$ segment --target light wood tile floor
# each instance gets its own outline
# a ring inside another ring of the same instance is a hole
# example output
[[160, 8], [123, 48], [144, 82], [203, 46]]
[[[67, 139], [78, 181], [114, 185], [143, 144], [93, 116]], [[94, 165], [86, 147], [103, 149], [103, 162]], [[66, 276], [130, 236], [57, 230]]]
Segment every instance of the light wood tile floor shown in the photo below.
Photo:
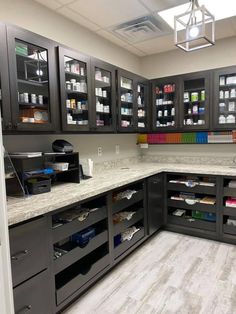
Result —
[[168, 314], [172, 313], [185, 314], [236, 314], [236, 246], [164, 231], [154, 237], [128, 257], [63, 313], [68, 314], [131, 314], [138, 313], [142, 314], [157, 313]]

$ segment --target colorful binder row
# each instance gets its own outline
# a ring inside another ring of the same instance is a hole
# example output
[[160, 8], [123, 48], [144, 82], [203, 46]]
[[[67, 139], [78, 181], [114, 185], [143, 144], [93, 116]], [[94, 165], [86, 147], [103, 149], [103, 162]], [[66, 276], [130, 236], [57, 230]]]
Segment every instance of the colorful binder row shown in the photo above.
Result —
[[138, 134], [138, 144], [145, 144], [143, 143], [152, 144], [197, 144], [220, 143], [236, 143], [236, 129], [235, 131], [219, 132], [203, 132], [181, 133], [170, 133], [148, 134]]

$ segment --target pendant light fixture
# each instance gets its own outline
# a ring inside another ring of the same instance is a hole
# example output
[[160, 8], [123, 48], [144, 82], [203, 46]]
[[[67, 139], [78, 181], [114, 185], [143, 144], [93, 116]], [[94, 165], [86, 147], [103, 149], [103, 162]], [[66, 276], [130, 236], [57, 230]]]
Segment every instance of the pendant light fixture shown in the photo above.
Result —
[[198, 5], [198, 0], [190, 0], [190, 8], [184, 13], [174, 17], [175, 45], [185, 51], [192, 51], [214, 45], [215, 41], [215, 19], [213, 15], [203, 6]]

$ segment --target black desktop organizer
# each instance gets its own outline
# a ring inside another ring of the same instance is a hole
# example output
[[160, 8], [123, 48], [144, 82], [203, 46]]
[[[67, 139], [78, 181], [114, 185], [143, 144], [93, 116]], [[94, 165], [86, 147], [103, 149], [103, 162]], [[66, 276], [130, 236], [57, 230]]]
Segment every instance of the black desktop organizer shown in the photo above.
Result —
[[[11, 157], [14, 166], [19, 177], [26, 194], [38, 194], [51, 191], [50, 190], [51, 185], [61, 182], [67, 182], [80, 183], [80, 178], [79, 155], [76, 151], [72, 153], [60, 154], [43, 154], [42, 156], [29, 158], [26, 157], [18, 158]], [[26, 177], [24, 174], [27, 172], [47, 168], [49, 167], [45, 166], [46, 162], [64, 162], [69, 163], [68, 170], [64, 171], [60, 171], [56, 170], [51, 174], [35, 174]], [[30, 187], [27, 181], [33, 178], [39, 178], [39, 176], [42, 180], [42, 185], [36, 183], [35, 187]]]

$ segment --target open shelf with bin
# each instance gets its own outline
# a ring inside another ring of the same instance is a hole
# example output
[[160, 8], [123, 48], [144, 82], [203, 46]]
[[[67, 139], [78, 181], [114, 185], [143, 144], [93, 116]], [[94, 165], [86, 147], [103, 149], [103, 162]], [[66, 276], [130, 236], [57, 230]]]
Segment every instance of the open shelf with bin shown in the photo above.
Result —
[[216, 234], [218, 221], [217, 216], [217, 208], [216, 185], [216, 177], [197, 175], [167, 174], [167, 218], [167, 226], [188, 228], [196, 231], [201, 230], [205, 230]]
[[109, 252], [108, 223], [108, 216], [105, 195], [97, 198], [90, 200], [58, 212], [52, 216], [52, 228], [53, 250], [54, 255], [53, 262], [53, 266], [55, 278], [56, 294], [56, 300], [57, 306], [74, 293], [101, 271], [105, 268], [109, 266], [110, 261]]
[[116, 259], [130, 249], [139, 241], [145, 236], [145, 220], [144, 201], [143, 186], [143, 182], [138, 182], [127, 187], [113, 192], [112, 197], [113, 201], [112, 210], [113, 231], [114, 251], [114, 258]]

